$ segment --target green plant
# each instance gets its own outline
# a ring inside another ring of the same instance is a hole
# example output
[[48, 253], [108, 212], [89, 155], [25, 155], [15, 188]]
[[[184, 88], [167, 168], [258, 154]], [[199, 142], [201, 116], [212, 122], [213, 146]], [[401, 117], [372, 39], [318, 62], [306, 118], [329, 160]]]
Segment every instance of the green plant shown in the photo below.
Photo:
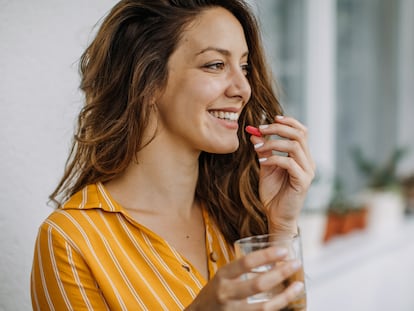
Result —
[[337, 177], [334, 181], [333, 186], [332, 196], [331, 197], [328, 208], [328, 211], [331, 212], [338, 214], [344, 214], [348, 211], [349, 207], [349, 205], [345, 197], [344, 190], [344, 186], [342, 180]]
[[402, 147], [394, 149], [389, 158], [385, 163], [381, 164], [376, 163], [370, 159], [366, 158], [362, 151], [360, 147], [356, 147], [351, 150], [352, 156], [357, 167], [360, 173], [364, 175], [367, 180], [367, 186], [371, 188], [378, 189], [384, 189], [396, 187], [400, 186], [400, 181], [397, 172], [397, 165], [406, 154], [408, 150]]
[[345, 193], [345, 189], [343, 181], [338, 177], [336, 177], [333, 183], [333, 189], [328, 208], [328, 212], [337, 213], [335, 214], [341, 215], [360, 209], [360, 207], [350, 195]]

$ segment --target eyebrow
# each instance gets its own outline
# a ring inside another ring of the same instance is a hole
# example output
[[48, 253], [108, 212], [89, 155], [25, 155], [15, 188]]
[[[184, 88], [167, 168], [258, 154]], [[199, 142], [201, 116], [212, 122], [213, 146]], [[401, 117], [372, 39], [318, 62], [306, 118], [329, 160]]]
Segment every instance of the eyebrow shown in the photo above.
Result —
[[[232, 53], [228, 50], [220, 48], [214, 47], [208, 47], [204, 49], [203, 49], [197, 53], [196, 54], [197, 56], [209, 51], [213, 51], [217, 52], [226, 56], [230, 56], [231, 54]], [[246, 56], [250, 53], [247, 51], [241, 56], [244, 57]]]

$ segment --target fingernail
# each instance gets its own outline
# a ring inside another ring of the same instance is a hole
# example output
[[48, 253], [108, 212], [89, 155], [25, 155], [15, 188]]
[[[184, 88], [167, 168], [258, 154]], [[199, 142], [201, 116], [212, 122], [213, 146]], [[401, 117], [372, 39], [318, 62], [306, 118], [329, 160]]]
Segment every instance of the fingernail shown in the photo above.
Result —
[[296, 282], [292, 284], [292, 290], [297, 293], [299, 293], [303, 291], [304, 287], [304, 283], [300, 282]]
[[287, 249], [283, 248], [278, 248], [276, 251], [276, 256], [281, 257], [287, 255], [288, 252]]
[[277, 115], [276, 118], [280, 120], [284, 119], [284, 116], [282, 115]]
[[263, 146], [265, 144], [262, 142], [260, 143], [258, 143], [254, 145], [254, 148], [257, 149]]
[[260, 158], [257, 160], [261, 163], [265, 162], [266, 160], [267, 162], [267, 158]]
[[263, 125], [260, 125], [259, 128], [261, 129], [265, 129], [269, 127], [269, 125], [267, 124]]
[[295, 270], [299, 269], [302, 265], [300, 261], [298, 260], [296, 260], [291, 263], [291, 267]]

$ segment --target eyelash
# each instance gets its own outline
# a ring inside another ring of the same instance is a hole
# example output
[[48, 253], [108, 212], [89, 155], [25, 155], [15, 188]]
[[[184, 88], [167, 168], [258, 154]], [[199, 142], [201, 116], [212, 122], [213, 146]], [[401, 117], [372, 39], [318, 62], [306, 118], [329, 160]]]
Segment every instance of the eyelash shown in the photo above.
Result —
[[[214, 70], [220, 70], [224, 69], [225, 64], [222, 62], [213, 62], [215, 63], [210, 63], [205, 65], [204, 68]], [[246, 64], [241, 65], [241, 68], [245, 75], [249, 75], [248, 74], [250, 70], [250, 66], [247, 62]]]
[[210, 63], [205, 65], [204, 67], [208, 69], [217, 70], [223, 69], [224, 67], [224, 63], [222, 62], [213, 62], [215, 63]]
[[245, 65], [244, 63], [241, 67], [243, 71], [246, 76], [250, 73], [250, 64], [246, 63]]

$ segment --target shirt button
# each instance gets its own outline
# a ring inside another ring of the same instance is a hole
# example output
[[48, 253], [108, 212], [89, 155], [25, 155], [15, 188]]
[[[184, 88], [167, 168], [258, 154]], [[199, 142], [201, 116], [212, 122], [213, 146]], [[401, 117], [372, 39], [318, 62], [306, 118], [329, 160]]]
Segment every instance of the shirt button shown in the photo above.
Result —
[[213, 251], [213, 252], [210, 253], [210, 260], [213, 262], [217, 262], [218, 258], [218, 257], [217, 253]]

